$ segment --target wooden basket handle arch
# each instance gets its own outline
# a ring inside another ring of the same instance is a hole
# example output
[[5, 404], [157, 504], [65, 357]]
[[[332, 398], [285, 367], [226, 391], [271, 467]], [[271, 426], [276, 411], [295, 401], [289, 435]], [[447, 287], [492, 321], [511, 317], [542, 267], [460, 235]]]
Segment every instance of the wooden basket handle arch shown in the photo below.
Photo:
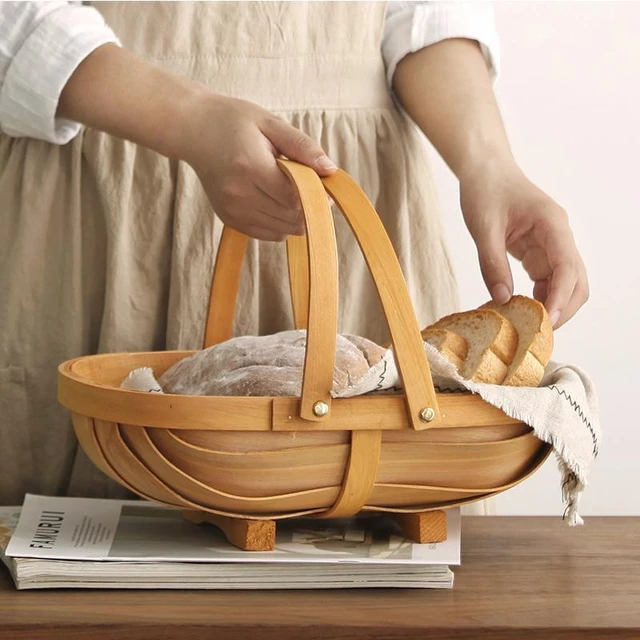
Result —
[[[409, 421], [413, 429], [420, 430], [438, 423], [440, 416], [430, 370], [418, 324], [401, 268], [391, 242], [375, 209], [357, 183], [343, 169], [321, 180], [311, 168], [292, 161], [278, 159], [279, 166], [291, 180], [299, 193], [307, 229], [306, 236], [290, 236], [287, 241], [292, 302], [296, 328], [308, 330], [299, 416], [306, 420], [321, 422], [331, 419], [331, 392], [335, 360], [338, 308], [338, 285], [337, 248], [332, 214], [326, 193], [330, 195], [346, 219], [359, 244], [379, 294], [390, 332], [396, 360], [405, 391]], [[218, 250], [212, 281], [204, 343], [205, 348], [232, 338], [236, 300], [248, 237], [225, 225]]]

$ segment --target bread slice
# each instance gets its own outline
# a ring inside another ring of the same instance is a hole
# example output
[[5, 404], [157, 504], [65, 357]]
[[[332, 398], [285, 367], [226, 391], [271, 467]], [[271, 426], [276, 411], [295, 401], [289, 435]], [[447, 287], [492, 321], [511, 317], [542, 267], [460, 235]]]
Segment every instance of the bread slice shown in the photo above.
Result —
[[494, 310], [509, 320], [515, 328], [519, 337], [517, 351], [509, 367], [503, 384], [513, 386], [538, 386], [544, 374], [544, 368], [550, 359], [553, 348], [553, 329], [544, 305], [538, 301], [525, 296], [515, 295], [504, 305], [497, 305], [493, 302], [486, 303], [479, 309], [489, 309]]
[[481, 309], [448, 315], [426, 329], [446, 329], [464, 338], [468, 344], [468, 352], [460, 372], [463, 378], [494, 384], [501, 384], [506, 377], [508, 368], [516, 353], [518, 342], [518, 335], [514, 327], [504, 316], [490, 309]]
[[468, 353], [468, 343], [464, 337], [446, 329], [440, 329], [428, 327], [421, 332], [422, 337], [424, 341], [430, 344], [435, 348], [450, 362], [456, 367], [459, 372], [462, 371], [464, 361]]

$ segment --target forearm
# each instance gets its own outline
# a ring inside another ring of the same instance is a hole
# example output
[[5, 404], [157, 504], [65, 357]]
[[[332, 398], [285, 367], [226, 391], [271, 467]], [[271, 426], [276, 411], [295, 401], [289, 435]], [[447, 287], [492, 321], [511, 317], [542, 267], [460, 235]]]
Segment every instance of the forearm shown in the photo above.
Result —
[[57, 115], [132, 141], [171, 157], [183, 155], [185, 138], [184, 129], [189, 125], [187, 116], [190, 106], [208, 89], [192, 81], [157, 68], [114, 44], [107, 44], [95, 50], [80, 64], [67, 83], [61, 95]]
[[513, 163], [513, 158], [495, 98], [486, 64], [478, 45], [474, 41], [461, 39], [448, 39], [420, 50], [405, 57], [398, 65], [393, 81], [394, 89], [403, 107], [422, 130], [458, 178], [476, 172], [489, 164], [500, 166]]

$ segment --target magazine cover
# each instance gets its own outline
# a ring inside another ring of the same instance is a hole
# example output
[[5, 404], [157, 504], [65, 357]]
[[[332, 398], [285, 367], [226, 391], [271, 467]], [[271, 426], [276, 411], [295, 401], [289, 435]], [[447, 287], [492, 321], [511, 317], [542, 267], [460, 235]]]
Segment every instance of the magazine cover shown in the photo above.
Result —
[[364, 514], [344, 520], [330, 520], [299, 518], [278, 521], [275, 551], [245, 552], [228, 543], [222, 532], [212, 525], [196, 525], [185, 520], [180, 510], [144, 502], [94, 499], [45, 497], [28, 494], [22, 509], [10, 508], [0, 513], [0, 525], [3, 529], [7, 557], [77, 560], [127, 561], [235, 562], [299, 562], [312, 563], [335, 562], [457, 565], [460, 561], [460, 510], [447, 510], [448, 540], [435, 544], [417, 544], [404, 538], [392, 519], [376, 514]]
[[454, 577], [446, 561], [459, 558], [459, 513], [451, 512], [449, 544], [418, 545], [401, 537], [392, 520], [384, 516], [368, 516], [339, 520], [296, 519], [280, 523], [276, 550], [272, 552], [244, 552], [231, 545], [217, 528], [210, 525], [196, 525], [183, 519], [180, 511], [140, 501], [92, 500], [28, 496], [23, 507], [0, 507], [0, 559], [7, 567], [18, 589], [67, 588], [164, 589], [252, 589], [401, 588], [452, 589]]

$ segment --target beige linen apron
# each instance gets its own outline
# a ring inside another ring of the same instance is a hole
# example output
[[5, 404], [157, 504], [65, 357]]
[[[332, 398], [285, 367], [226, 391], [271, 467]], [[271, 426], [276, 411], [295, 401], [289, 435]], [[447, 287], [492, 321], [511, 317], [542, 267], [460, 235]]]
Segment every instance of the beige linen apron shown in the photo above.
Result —
[[[63, 147], [39, 141], [0, 136], [0, 504], [20, 503], [25, 492], [116, 497], [127, 493], [93, 467], [78, 447], [66, 412], [56, 402], [56, 366], [64, 360], [89, 353], [194, 348], [201, 346], [209, 283], [221, 227], [191, 167], [109, 135], [88, 128]], [[321, 142], [331, 158], [357, 179], [374, 203], [397, 250], [422, 327], [457, 307], [456, 287], [442, 233], [435, 194], [422, 141], [415, 127], [400, 114], [389, 95], [380, 49], [385, 3], [320, 2], [158, 3], [115, 2], [96, 5], [126, 47], [155, 64], [204, 83], [219, 92], [251, 100], [272, 111]], [[284, 245], [251, 242], [243, 274], [236, 320], [237, 334], [265, 334], [292, 327]], [[365, 264], [342, 217], [336, 214], [341, 280], [341, 330], [382, 342], [388, 337], [379, 302]]]

